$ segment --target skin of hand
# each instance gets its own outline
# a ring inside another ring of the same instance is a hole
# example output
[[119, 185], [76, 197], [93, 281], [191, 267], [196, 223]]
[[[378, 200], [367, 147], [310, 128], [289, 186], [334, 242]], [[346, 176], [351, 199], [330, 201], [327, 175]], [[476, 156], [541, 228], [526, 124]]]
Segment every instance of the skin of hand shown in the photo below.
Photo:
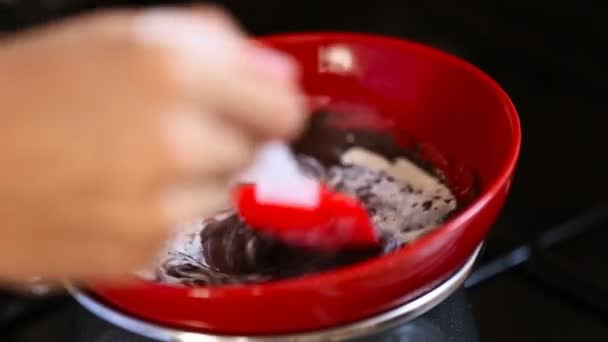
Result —
[[10, 282], [32, 275], [55, 279], [66, 277], [81, 280], [116, 279], [150, 261], [177, 222], [208, 214], [227, 203], [230, 179], [250, 161], [257, 145], [269, 139], [290, 139], [298, 134], [306, 119], [303, 97], [298, 86], [298, 68], [291, 58], [252, 42], [224, 12], [215, 8], [204, 7], [195, 9], [160, 8], [140, 11], [128, 10], [101, 12], [78, 17], [20, 34], [0, 43], [0, 215], [0, 278]]

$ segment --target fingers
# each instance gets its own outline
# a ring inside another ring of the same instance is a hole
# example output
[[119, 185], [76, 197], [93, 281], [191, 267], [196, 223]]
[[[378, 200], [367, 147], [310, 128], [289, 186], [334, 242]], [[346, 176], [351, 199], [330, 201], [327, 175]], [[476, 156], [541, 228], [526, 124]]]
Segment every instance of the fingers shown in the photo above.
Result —
[[161, 210], [168, 222], [182, 222], [215, 214], [229, 206], [229, 193], [227, 184], [223, 183], [209, 183], [205, 184], [186, 184], [170, 188], [163, 192], [160, 199], [160, 206]]
[[[194, 104], [187, 110], [181, 113], [174, 113], [165, 118], [165, 131], [172, 152], [184, 177], [170, 186], [175, 190], [167, 198], [164, 211], [172, 218], [188, 216], [195, 212], [210, 212], [219, 208], [218, 203], [227, 204], [223, 201], [228, 191], [227, 184], [214, 178], [228, 176], [245, 166], [251, 159], [256, 144], [264, 139], [279, 138], [288, 139], [298, 134], [306, 120], [305, 105], [298, 84], [298, 67], [292, 59], [280, 53], [250, 42], [231, 19], [221, 11], [204, 9], [194, 12], [157, 10], [143, 13], [134, 18], [134, 33], [145, 43], [168, 51], [168, 70], [177, 76], [179, 87]], [[213, 201], [214, 195], [219, 200]]]
[[277, 138], [290, 138], [298, 134], [306, 118], [305, 105], [297, 83], [298, 67], [292, 59], [276, 51], [253, 44], [238, 30], [232, 22], [216, 12], [208, 13], [198, 12], [194, 14], [182, 11], [157, 11], [144, 12], [134, 18], [134, 33], [138, 40], [148, 45], [161, 48], [168, 52], [169, 69], [179, 81], [185, 95], [194, 99], [200, 107], [209, 110], [264, 139]]
[[[303, 99], [298, 90], [285, 82], [272, 84], [265, 78], [244, 74], [239, 77], [229, 78], [219, 76], [214, 83], [223, 86], [206, 92], [211, 95], [212, 107], [225, 114], [227, 118], [244, 129], [251, 131], [263, 139], [290, 139], [298, 135], [306, 119]], [[218, 89], [230, 89], [221, 93]]]
[[170, 152], [174, 157], [177, 164], [178, 171], [186, 181], [208, 178], [214, 179], [219, 177], [226, 178], [236, 171], [246, 166], [250, 161], [255, 148], [255, 143], [234, 126], [227, 124], [211, 114], [204, 114], [188, 109], [167, 114], [161, 122], [165, 122], [160, 129], [165, 133], [166, 139]]
[[178, 177], [170, 177], [168, 182], [161, 189], [161, 211], [168, 222], [175, 222], [210, 215], [219, 210], [228, 207], [230, 203], [228, 199], [229, 181], [237, 171], [242, 169], [251, 161], [257, 142], [252, 140], [235, 127], [219, 120], [214, 115], [203, 115], [191, 110], [186, 110], [167, 115], [163, 128], [170, 151], [170, 155], [174, 156]]

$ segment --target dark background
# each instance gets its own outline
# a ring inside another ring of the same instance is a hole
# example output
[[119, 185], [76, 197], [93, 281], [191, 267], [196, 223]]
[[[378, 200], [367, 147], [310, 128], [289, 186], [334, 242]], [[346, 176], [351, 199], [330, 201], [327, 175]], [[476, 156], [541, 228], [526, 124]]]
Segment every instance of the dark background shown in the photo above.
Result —
[[[602, 46], [608, 41], [607, 10], [594, 6], [591, 0], [570, 1], [518, 0], [506, 2], [433, 0], [415, 1], [248, 1], [219, 1], [236, 16], [251, 33], [260, 34], [289, 31], [322, 30], [363, 31], [397, 36], [424, 42], [465, 58], [485, 70], [507, 90], [519, 111], [523, 130], [523, 146], [520, 163], [510, 199], [488, 242], [484, 258], [488, 261], [536, 239], [543, 233], [597, 206], [601, 207], [608, 198], [608, 154], [605, 149], [607, 114], [605, 78], [608, 74], [608, 54]], [[581, 279], [596, 292], [587, 292], [588, 287], [575, 283], [569, 290], [594, 294], [591, 299], [582, 302], [559, 286], [548, 286], [545, 278], [523, 266], [472, 288], [470, 292], [478, 318], [482, 341], [535, 340], [608, 340], [607, 313], [602, 307], [594, 307], [593, 302], [606, 303], [608, 286], [606, 266], [607, 224], [600, 220], [588, 231], [546, 253], [561, 266], [552, 273], [554, 282], [561, 283], [562, 273]], [[66, 1], [56, 0], [22, 1], [0, 0], [0, 28], [9, 32], [96, 7], [159, 4], [159, 1]]]

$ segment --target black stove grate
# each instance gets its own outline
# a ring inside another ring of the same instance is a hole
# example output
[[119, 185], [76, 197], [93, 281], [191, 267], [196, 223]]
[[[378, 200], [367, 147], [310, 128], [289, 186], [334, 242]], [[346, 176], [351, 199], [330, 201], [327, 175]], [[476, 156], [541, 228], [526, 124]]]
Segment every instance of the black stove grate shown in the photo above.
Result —
[[608, 283], [602, 281], [598, 278], [607, 276], [601, 260], [596, 261], [600, 267], [595, 275], [591, 277], [581, 271], [580, 267], [567, 267], [571, 262], [555, 256], [554, 250], [577, 239], [585, 238], [585, 234], [591, 234], [594, 230], [605, 228], [608, 223], [608, 204], [602, 203], [576, 217], [543, 232], [535, 239], [526, 244], [516, 247], [506, 254], [490, 260], [480, 265], [465, 282], [465, 287], [471, 289], [481, 285], [485, 282], [513, 269], [521, 267], [524, 273], [534, 280], [538, 281], [539, 285], [554, 292], [561, 297], [570, 299], [573, 303], [602, 317], [608, 317]]

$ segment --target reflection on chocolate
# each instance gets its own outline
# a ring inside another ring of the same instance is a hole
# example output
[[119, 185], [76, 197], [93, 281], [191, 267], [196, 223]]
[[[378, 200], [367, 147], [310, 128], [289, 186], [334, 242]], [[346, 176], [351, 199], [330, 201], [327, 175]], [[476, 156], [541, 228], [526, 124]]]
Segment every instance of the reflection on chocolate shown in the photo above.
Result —
[[320, 180], [336, 190], [358, 197], [366, 207], [382, 241], [381, 245], [374, 249], [342, 251], [338, 253], [326, 253], [289, 246], [251, 229], [233, 212], [205, 220], [202, 225], [185, 234], [169, 248], [156, 272], [156, 280], [193, 286], [248, 283], [255, 283], [298, 276], [333, 269], [394, 251], [440, 225], [448, 216], [456, 210], [457, 202], [452, 193], [429, 168], [423, 169], [416, 163], [411, 151], [404, 150], [387, 135], [370, 131], [353, 131], [339, 130], [328, 125], [331, 114], [315, 116], [307, 132], [292, 146], [298, 155], [301, 169], [309, 176]]

